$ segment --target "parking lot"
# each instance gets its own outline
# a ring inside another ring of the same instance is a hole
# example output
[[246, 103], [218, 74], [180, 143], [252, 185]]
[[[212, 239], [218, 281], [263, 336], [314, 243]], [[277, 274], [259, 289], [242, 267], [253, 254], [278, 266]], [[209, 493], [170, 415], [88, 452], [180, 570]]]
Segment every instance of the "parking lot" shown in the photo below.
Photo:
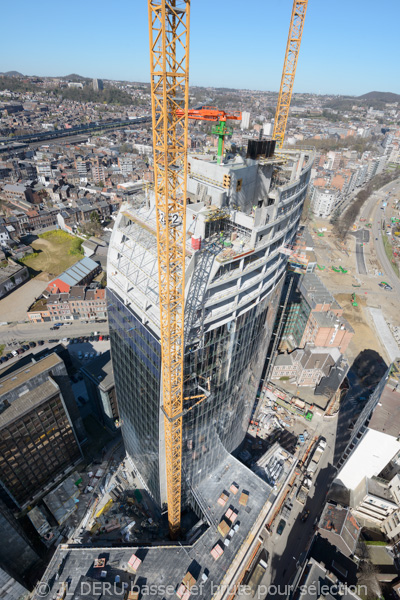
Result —
[[53, 334], [54, 338], [47, 340], [32, 341], [22, 345], [17, 340], [7, 344], [0, 359], [1, 366], [8, 366], [19, 360], [25, 354], [41, 352], [46, 349], [50, 349], [61, 343], [67, 348], [76, 369], [98, 356], [110, 348], [109, 338], [109, 334], [91, 335], [76, 338], [67, 336], [69, 329], [64, 326], [56, 329]]

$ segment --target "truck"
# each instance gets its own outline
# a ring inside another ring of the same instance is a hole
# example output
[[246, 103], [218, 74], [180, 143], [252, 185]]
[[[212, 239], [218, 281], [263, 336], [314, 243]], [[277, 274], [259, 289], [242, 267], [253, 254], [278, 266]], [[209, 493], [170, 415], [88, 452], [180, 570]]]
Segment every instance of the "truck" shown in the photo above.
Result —
[[310, 461], [307, 468], [307, 474], [312, 475], [314, 474], [317, 469], [320, 459], [326, 447], [326, 441], [323, 439], [321, 439], [318, 444], [313, 453]]
[[254, 596], [268, 567], [268, 563], [261, 559], [257, 564], [254, 569], [248, 581], [248, 585], [251, 590], [251, 595]]
[[296, 499], [299, 503], [304, 505], [305, 503], [312, 484], [311, 479], [310, 479], [306, 477], [303, 481], [301, 486], [300, 487], [296, 496]]

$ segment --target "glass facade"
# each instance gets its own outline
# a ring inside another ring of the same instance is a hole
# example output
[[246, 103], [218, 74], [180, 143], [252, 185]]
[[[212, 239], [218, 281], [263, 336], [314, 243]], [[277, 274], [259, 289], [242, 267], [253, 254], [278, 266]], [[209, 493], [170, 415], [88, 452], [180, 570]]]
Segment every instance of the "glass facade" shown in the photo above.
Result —
[[[281, 173], [282, 187], [278, 189], [273, 181], [274, 165], [260, 168], [254, 163], [244, 163], [240, 168], [243, 183], [242, 196], [208, 188], [210, 195], [206, 202], [193, 179], [192, 201], [187, 206], [185, 274], [185, 334], [182, 448], [184, 504], [192, 498], [201, 507], [201, 499], [197, 496], [199, 484], [224, 462], [228, 453], [233, 453], [240, 447], [248, 427], [278, 307], [287, 260], [286, 246], [291, 246], [298, 226], [312, 163], [296, 153], [298, 178], [294, 179], [295, 169], [291, 165]], [[154, 198], [151, 194], [145, 202], [139, 195], [122, 205], [114, 226], [108, 254], [108, 311], [117, 400], [125, 446], [147, 488], [161, 505], [166, 501], [164, 421], [162, 406], [157, 248], [157, 212]], [[195, 161], [202, 179], [205, 172], [212, 182], [221, 176], [221, 168], [212, 162]], [[235, 176], [237, 164], [222, 167]]]
[[16, 502], [21, 506], [42, 490], [52, 477], [60, 473], [81, 457], [80, 449], [78, 445], [72, 428], [59, 394], [55, 394], [54, 397], [39, 406], [28, 414], [2, 427], [0, 433], [0, 478], [3, 484]]
[[[184, 482], [192, 488], [197, 485], [219, 465], [226, 452], [234, 452], [240, 445], [245, 435], [256, 396], [274, 321], [281, 289], [280, 283], [272, 294], [238, 317], [204, 334], [204, 344], [200, 343], [198, 349], [190, 348], [185, 357], [185, 379], [192, 383], [186, 383], [185, 398], [198, 393], [199, 385], [209, 393], [208, 397], [191, 410], [186, 413], [183, 420], [183, 456]], [[190, 408], [190, 402], [184, 409]], [[191, 376], [195, 372], [196, 377]]]
[[160, 343], [154, 336], [141, 322], [131, 309], [127, 307], [115, 293], [107, 288], [107, 295], [111, 349], [119, 414], [126, 451], [133, 461], [149, 490], [159, 504], [161, 503], [160, 489], [159, 438], [161, 359]]
[[288, 314], [286, 324], [282, 336], [282, 340], [287, 340], [292, 344], [294, 348], [299, 347], [302, 339], [309, 316], [311, 312], [311, 308], [298, 291], [294, 300], [289, 305], [288, 310], [287, 308]]
[[[199, 386], [207, 391], [207, 397], [196, 405], [197, 398], [185, 401], [183, 423], [183, 485], [187, 492], [200, 483], [221, 461], [226, 452], [234, 452], [243, 441], [256, 395], [276, 312], [281, 286], [279, 284], [272, 294], [240, 316], [204, 334], [204, 342], [196, 347], [188, 344], [185, 356], [185, 383], [184, 398], [199, 395]], [[123, 437], [126, 449], [155, 500], [162, 505], [160, 481], [163, 477], [160, 454], [164, 450], [161, 446], [159, 431], [160, 423], [160, 392], [161, 366], [159, 342], [115, 293], [108, 289], [109, 322], [115, 381]], [[189, 501], [190, 495], [183, 495]]]

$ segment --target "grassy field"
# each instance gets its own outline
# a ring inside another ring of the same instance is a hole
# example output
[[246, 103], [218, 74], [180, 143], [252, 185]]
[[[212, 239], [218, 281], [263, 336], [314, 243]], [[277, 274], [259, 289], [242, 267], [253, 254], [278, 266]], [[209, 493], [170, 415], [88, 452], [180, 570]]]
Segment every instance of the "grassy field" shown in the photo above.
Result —
[[81, 249], [82, 240], [59, 230], [42, 233], [31, 245], [34, 250], [34, 254], [27, 256], [21, 260], [30, 270], [31, 274], [34, 276], [42, 272], [48, 273], [50, 277], [56, 277], [83, 257], [83, 253]]

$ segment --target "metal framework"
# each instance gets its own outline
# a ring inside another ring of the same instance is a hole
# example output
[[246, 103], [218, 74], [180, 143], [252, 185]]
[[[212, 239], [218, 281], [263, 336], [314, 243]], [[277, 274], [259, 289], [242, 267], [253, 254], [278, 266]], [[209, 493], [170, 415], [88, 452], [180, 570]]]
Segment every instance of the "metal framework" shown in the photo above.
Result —
[[291, 100], [298, 58], [301, 42], [308, 0], [294, 0], [285, 57], [279, 94], [274, 124], [273, 139], [276, 140], [278, 149], [282, 148], [284, 139]]
[[189, 83], [188, 84], [189, 51], [190, 0], [148, 0], [151, 82], [152, 115], [157, 233], [162, 364], [162, 386], [165, 433], [168, 516], [171, 537], [176, 537], [180, 529], [181, 511], [183, 375], [184, 339], [184, 282], [187, 146]]

